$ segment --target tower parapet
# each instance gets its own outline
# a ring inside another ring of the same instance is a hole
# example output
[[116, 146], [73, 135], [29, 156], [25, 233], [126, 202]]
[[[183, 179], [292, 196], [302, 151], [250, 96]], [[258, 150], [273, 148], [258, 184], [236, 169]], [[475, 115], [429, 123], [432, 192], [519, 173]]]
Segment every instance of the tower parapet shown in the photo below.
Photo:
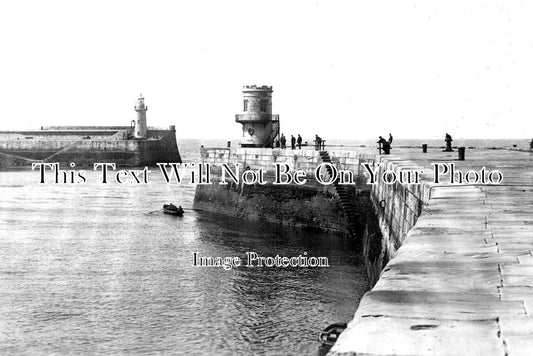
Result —
[[145, 139], [147, 136], [147, 131], [146, 112], [149, 107], [145, 106], [144, 99], [141, 94], [137, 101], [137, 102], [134, 108], [137, 113], [136, 118], [134, 122], [134, 137], [137, 139]]
[[243, 131], [243, 140], [241, 144], [242, 147], [272, 147], [275, 141], [279, 140], [279, 115], [272, 115], [272, 86], [261, 86], [252, 85], [243, 87], [243, 113], [236, 115], [236, 122], [241, 123]]

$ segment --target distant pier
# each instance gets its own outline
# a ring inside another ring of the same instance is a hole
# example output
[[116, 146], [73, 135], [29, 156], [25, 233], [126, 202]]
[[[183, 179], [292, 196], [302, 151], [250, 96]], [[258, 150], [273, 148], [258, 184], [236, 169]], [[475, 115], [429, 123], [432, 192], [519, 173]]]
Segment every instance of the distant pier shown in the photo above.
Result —
[[79, 166], [90, 166], [97, 162], [112, 162], [122, 166], [154, 165], [159, 162], [182, 162], [176, 140], [176, 128], [173, 124], [167, 128], [155, 128], [147, 126], [146, 115], [148, 108], [145, 104], [144, 99], [141, 94], [134, 108], [136, 115], [130, 126], [41, 126], [40, 130], [0, 131], [0, 170], [16, 166], [30, 166], [34, 163], [59, 163], [63, 165], [73, 163]]

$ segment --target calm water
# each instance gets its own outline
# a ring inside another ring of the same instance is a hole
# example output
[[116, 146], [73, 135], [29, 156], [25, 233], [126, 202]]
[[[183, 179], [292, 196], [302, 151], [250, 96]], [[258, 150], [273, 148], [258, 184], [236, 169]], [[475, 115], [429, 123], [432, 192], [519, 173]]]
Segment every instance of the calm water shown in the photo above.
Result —
[[[38, 184], [38, 172], [28, 171], [0, 172], [0, 353], [34, 353], [191, 354], [300, 354], [317, 355], [325, 353], [316, 339], [319, 331], [332, 322], [351, 320], [360, 298], [367, 288], [365, 270], [352, 242], [339, 236], [284, 228], [276, 225], [234, 220], [218, 215], [188, 210], [183, 218], [164, 215], [158, 210], [164, 202], [174, 201], [189, 209], [193, 205], [194, 186], [167, 186], [155, 169], [149, 186], [98, 184], [99, 174], [88, 172], [88, 183], [75, 185]], [[295, 268], [239, 268], [228, 271], [218, 268], [192, 267], [193, 251], [209, 256], [244, 256], [247, 251], [254, 251], [263, 256], [296, 256], [306, 251], [311, 256], [327, 256], [331, 267], [319, 269]], [[179, 146], [186, 160], [188, 152], [197, 152], [197, 148]]]

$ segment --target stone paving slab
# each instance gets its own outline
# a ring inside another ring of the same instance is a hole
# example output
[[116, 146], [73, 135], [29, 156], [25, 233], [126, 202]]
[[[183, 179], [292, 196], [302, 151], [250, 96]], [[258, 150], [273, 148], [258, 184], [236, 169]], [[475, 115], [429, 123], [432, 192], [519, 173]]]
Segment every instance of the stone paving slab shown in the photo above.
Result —
[[509, 225], [500, 225], [499, 226], [497, 222], [492, 222], [491, 225], [492, 230], [497, 234], [502, 234], [506, 233], [510, 234], [514, 232], [528, 234], [532, 232], [533, 225]]
[[528, 286], [532, 284], [531, 277], [531, 275], [523, 274], [525, 275], [510, 275], [502, 274], [503, 287], [504, 286]]
[[519, 246], [511, 246], [507, 247], [504, 243], [499, 247], [500, 253], [504, 254], [521, 255], [531, 254], [531, 249], [527, 249]]
[[[394, 259], [403, 257], [409, 259], [411, 258], [422, 259], [426, 258], [432, 260], [439, 259], [455, 261], [460, 260], [473, 262], [477, 260], [485, 260], [487, 261], [491, 259], [500, 258], [505, 261], [516, 261], [514, 254], [507, 259], [501, 253], [495, 252], [487, 252], [477, 251], [467, 252], [433, 251], [429, 249], [420, 249], [404, 252], [401, 248]], [[524, 253], [521, 255], [531, 255], [528, 253]], [[406, 256], [408, 252], [410, 256]]]
[[533, 257], [530, 253], [530, 255], [519, 256], [518, 259], [518, 260], [520, 264], [529, 265], [533, 265]]
[[[458, 252], [465, 252], [469, 249], [483, 250], [483, 252], [497, 252], [497, 245], [490, 236], [481, 236], [471, 235], [467, 238], [460, 239], [460, 236], [451, 235], [449, 239], [444, 236], [434, 235], [435, 236], [412, 237], [402, 246], [404, 250], [425, 248], [426, 246], [432, 248], [433, 251], [451, 251], [458, 250]], [[525, 244], [516, 244], [523, 247]]]
[[533, 155], [523, 152], [511, 152], [503, 150], [467, 150], [467, 161], [455, 161], [456, 155], [433, 151], [426, 155], [409, 151], [401, 158], [399, 154], [389, 166], [403, 162], [403, 166], [416, 165], [430, 171], [430, 162], [443, 162], [450, 157], [458, 169], [466, 170], [484, 166], [488, 169], [500, 169], [504, 175], [504, 185], [476, 186], [428, 186], [430, 199], [417, 222], [398, 251], [383, 271], [380, 279], [371, 291], [364, 296], [354, 318], [331, 351], [331, 355], [533, 355]]
[[[462, 293], [478, 293], [492, 294], [499, 297], [498, 287], [501, 287], [501, 277], [498, 269], [493, 266], [485, 266], [485, 268], [470, 269], [460, 268], [436, 268], [426, 267], [422, 268], [412, 267], [400, 267], [396, 265], [395, 267], [385, 271], [373, 289], [379, 290], [382, 286], [388, 290], [420, 291], [445, 293], [451, 290]], [[466, 284], [462, 281], [466, 279], [473, 280], [472, 284]]]
[[533, 338], [528, 333], [524, 335], [515, 335], [507, 337], [504, 337], [506, 347], [507, 351], [506, 355], [511, 355], [516, 356], [514, 355], [525, 356], [531, 356], [531, 350], [533, 350]]
[[493, 232], [488, 229], [484, 229], [480, 230], [479, 227], [473, 228], [469, 226], [465, 226], [461, 228], [457, 226], [446, 227], [440, 226], [419, 226], [418, 223], [421, 219], [420, 218], [416, 225], [416, 229], [411, 230], [409, 233], [409, 237], [418, 236], [424, 236], [429, 237], [434, 235], [449, 236], [462, 236], [466, 238], [477, 236], [486, 236], [484, 235], [492, 236]]
[[519, 355], [530, 356], [533, 349], [533, 318], [528, 317], [524, 318], [525, 317], [515, 318], [504, 317], [499, 319], [499, 325], [501, 334], [501, 338], [505, 341], [506, 348], [509, 355]]
[[509, 245], [526, 248], [532, 248], [533, 246], [533, 236], [527, 237], [519, 237], [521, 236], [515, 237], [502, 237], [498, 236], [491, 239], [491, 241], [493, 241], [499, 245], [502, 246]]
[[356, 315], [360, 317], [381, 315], [386, 316], [413, 318], [422, 318], [444, 320], [476, 320], [497, 319], [501, 313], [518, 317], [527, 315], [522, 301], [503, 301], [497, 296], [484, 293], [463, 293], [459, 291], [455, 293], [400, 290], [372, 290], [366, 294], [361, 302]]
[[[504, 287], [500, 287], [499, 291], [501, 295], [501, 299], [507, 301], [523, 301], [526, 312], [528, 316], [532, 314], [533, 310], [532, 308], [533, 304], [533, 288], [529, 287], [517, 286], [508, 286]], [[530, 320], [529, 318], [524, 320]]]
[[[438, 268], [442, 269], [447, 268], [480, 269], [495, 269], [498, 265], [503, 266], [510, 264], [514, 264], [518, 263], [520, 257], [501, 256], [498, 254], [494, 254], [497, 256], [492, 258], [476, 259], [467, 258], [463, 259], [458, 258], [452, 259], [441, 259], [422, 257], [415, 260], [408, 258], [402, 258], [402, 256], [398, 256], [391, 260], [385, 269], [395, 266], [404, 267], [412, 267], [420, 269], [423, 268]], [[529, 263], [533, 266], [533, 257]]]
[[510, 265], [506, 266], [502, 266], [501, 269], [502, 274], [509, 275], [533, 275], [533, 266], [529, 265]]
[[502, 334], [510, 336], [511, 335], [529, 335], [533, 338], [533, 318], [527, 317], [518, 317], [520, 318], [514, 317], [513, 318], [507, 317], [502, 317], [499, 321], [501, 332]]
[[459, 348], [464, 351], [464, 355], [504, 355], [503, 345], [497, 336], [498, 332], [498, 326], [496, 320], [469, 321], [445, 320], [433, 320], [429, 321], [412, 318], [376, 317], [362, 318], [353, 328], [359, 337], [347, 340], [343, 348], [335, 351], [331, 355], [346, 355], [345, 350], [357, 350], [357, 355], [450, 355], [450, 350]]

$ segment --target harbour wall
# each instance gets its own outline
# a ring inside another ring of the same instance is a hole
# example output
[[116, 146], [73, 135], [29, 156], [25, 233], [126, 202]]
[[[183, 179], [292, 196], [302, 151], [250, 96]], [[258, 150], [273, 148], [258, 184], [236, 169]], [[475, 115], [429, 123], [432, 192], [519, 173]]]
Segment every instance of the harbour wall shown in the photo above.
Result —
[[293, 227], [318, 229], [324, 231], [348, 234], [346, 218], [343, 213], [341, 205], [335, 198], [334, 193], [331, 188], [314, 186], [301, 187], [287, 186], [229, 184], [225, 186], [212, 185], [208, 186], [198, 186], [195, 196], [194, 208], [223, 214], [238, 218], [271, 222]]
[[[274, 168], [274, 163], [284, 163], [288, 165], [291, 171], [298, 170], [304, 170], [309, 176], [313, 174], [318, 165], [323, 162], [318, 151], [310, 150], [299, 150], [260, 148], [208, 148], [202, 147], [200, 151], [201, 163], [209, 163], [214, 166], [224, 163], [230, 164], [239, 163], [244, 167], [248, 166], [253, 169], [264, 168], [267, 172], [273, 172]], [[359, 174], [362, 170], [360, 163], [374, 160], [374, 155], [365, 152], [345, 151], [328, 151], [332, 159], [332, 163], [336, 165], [339, 169], [351, 170]]]
[[371, 185], [370, 194], [372, 213], [368, 215], [364, 240], [364, 253], [370, 287], [373, 287], [378, 280], [383, 269], [391, 258], [396, 256], [397, 250], [401, 247], [409, 232], [414, 226], [423, 209], [425, 203], [429, 199], [430, 187], [427, 183], [417, 184], [404, 184], [397, 182], [393, 184], [387, 184], [381, 178], [385, 172], [393, 172], [398, 176], [401, 170], [417, 170], [422, 168], [413, 163], [407, 162], [393, 156], [376, 156], [374, 168], [378, 178], [375, 183]]
[[[403, 192], [393, 185], [373, 188], [372, 199], [378, 208], [378, 230], [383, 233], [383, 254], [390, 259], [383, 269], [375, 286], [364, 295], [354, 316], [331, 350], [330, 355], [531, 355], [533, 348], [532, 330], [533, 290], [533, 216], [533, 201], [529, 198], [533, 192], [533, 161], [531, 152], [474, 149], [466, 152], [466, 159], [457, 159], [457, 153], [433, 149], [422, 155], [418, 150], [401, 150], [401, 159], [393, 157], [381, 158], [381, 163], [394, 170], [419, 165], [431, 172], [435, 169], [434, 164], [453, 164], [454, 172], [443, 173], [436, 184], [433, 174], [424, 174], [418, 188]], [[487, 178], [458, 183], [460, 173]], [[503, 180], [496, 182], [490, 180], [491, 172], [498, 171]], [[417, 214], [415, 202], [409, 202], [409, 195], [423, 207], [421, 214]], [[412, 229], [410, 215], [419, 215]], [[455, 184], [449, 180], [455, 175]], [[395, 250], [395, 243], [402, 246]], [[387, 235], [386, 229], [394, 231]], [[410, 206], [412, 213], [406, 211]]]
[[[314, 176], [316, 168], [323, 162], [319, 152], [310, 150], [291, 150], [256, 148], [201, 148], [201, 164], [210, 163], [213, 179], [217, 181], [221, 171], [221, 165], [225, 163], [234, 170], [234, 163], [239, 163], [241, 174], [245, 168], [256, 170], [264, 168], [266, 185], [255, 184], [249, 185], [243, 183], [223, 185], [216, 183], [197, 186], [194, 203], [194, 208], [220, 213], [239, 218], [268, 221], [296, 227], [315, 228], [325, 231], [351, 234], [349, 227], [350, 219], [335, 187], [317, 182]], [[360, 217], [360, 221], [353, 222], [359, 226], [363, 225], [364, 211], [368, 211], [368, 199], [357, 199], [368, 193], [368, 187], [364, 184], [360, 163], [374, 158], [364, 153], [349, 151], [330, 151], [331, 164], [338, 168], [354, 172], [356, 183], [345, 188], [346, 199], [351, 200], [354, 214]], [[284, 185], [273, 185], [275, 170], [274, 163], [287, 165], [291, 172], [302, 169], [306, 174], [307, 183], [301, 185], [292, 184]]]
[[62, 164], [73, 162], [80, 166], [86, 165], [91, 166], [96, 162], [113, 162], [120, 166], [131, 166], [154, 165], [159, 162], [181, 162], [180, 156], [175, 135], [175, 129], [155, 129], [149, 130], [148, 138], [144, 140], [123, 139], [127, 136], [125, 131], [111, 131], [99, 130], [95, 127], [90, 130], [60, 131], [54, 130], [0, 132], [0, 167], [19, 166], [27, 166], [29, 162], [58, 162]]

